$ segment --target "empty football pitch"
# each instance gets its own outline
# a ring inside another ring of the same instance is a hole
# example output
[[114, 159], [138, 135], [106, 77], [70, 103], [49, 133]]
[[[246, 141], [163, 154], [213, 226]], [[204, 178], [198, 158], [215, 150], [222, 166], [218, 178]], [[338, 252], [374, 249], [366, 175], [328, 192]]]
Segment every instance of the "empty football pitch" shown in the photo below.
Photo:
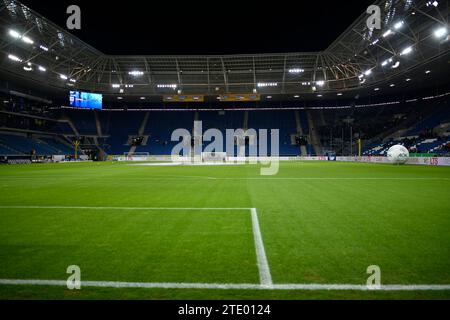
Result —
[[[390, 298], [450, 299], [450, 168], [422, 166], [397, 166], [374, 164], [318, 162], [282, 162], [278, 175], [261, 177], [258, 165], [226, 166], [138, 166], [127, 163], [80, 163], [0, 166], [0, 299], [6, 299], [334, 299], [367, 299]], [[68, 266], [74, 265], [81, 269], [81, 290], [69, 290], [66, 285]], [[376, 265], [381, 270], [381, 289], [371, 290], [367, 286], [367, 267]]]

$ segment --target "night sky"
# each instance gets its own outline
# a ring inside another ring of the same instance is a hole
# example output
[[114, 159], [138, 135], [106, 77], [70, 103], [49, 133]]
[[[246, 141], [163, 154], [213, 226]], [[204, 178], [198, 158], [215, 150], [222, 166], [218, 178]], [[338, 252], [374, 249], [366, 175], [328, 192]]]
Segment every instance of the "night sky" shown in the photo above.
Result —
[[67, 19], [66, 8], [72, 4], [80, 5], [82, 13], [82, 31], [69, 31], [94, 47], [107, 54], [127, 54], [144, 55], [167, 54], [183, 55], [196, 54], [243, 54], [313, 51], [324, 50], [362, 14], [373, 1], [357, 0], [312, 1], [306, 0], [287, 1], [283, 0], [272, 1], [262, 0], [195, 1], [133, 0], [124, 1], [88, 0], [60, 0], [56, 1], [30, 0], [22, 0], [23, 3], [65, 29]]

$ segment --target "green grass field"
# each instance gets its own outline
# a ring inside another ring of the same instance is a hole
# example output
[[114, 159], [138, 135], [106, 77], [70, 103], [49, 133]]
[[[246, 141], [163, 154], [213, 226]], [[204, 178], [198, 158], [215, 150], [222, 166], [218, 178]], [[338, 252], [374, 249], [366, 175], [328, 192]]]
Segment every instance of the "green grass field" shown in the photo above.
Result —
[[[259, 284], [261, 279], [251, 209], [256, 207], [260, 230], [273, 284], [366, 284], [368, 265], [379, 265], [382, 285], [450, 285], [450, 168], [439, 167], [317, 162], [283, 162], [277, 176], [260, 176], [258, 165], [202, 167], [167, 167], [133, 166], [126, 163], [94, 163], [0, 166], [0, 279], [66, 280], [68, 265], [79, 265], [82, 281], [99, 281], [155, 283]], [[82, 290], [70, 290], [62, 286], [0, 284], [0, 299], [450, 299], [450, 290], [424, 291], [293, 290], [146, 288], [118, 288], [82, 286]]]

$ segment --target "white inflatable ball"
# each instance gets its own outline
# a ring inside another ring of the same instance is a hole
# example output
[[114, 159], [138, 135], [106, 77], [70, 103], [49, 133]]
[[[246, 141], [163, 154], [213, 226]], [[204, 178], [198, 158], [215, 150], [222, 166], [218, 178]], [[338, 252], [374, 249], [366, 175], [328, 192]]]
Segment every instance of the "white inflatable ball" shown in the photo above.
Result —
[[400, 145], [395, 145], [391, 147], [390, 147], [388, 151], [387, 152], [387, 157], [390, 162], [396, 164], [402, 164], [406, 163], [409, 157], [409, 152], [404, 146]]

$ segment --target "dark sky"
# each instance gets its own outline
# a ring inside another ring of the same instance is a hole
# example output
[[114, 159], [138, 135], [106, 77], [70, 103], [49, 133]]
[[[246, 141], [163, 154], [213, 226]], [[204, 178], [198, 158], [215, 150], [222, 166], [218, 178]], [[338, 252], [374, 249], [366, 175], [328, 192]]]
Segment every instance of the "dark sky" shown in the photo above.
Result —
[[324, 50], [334, 40], [355, 20], [360, 16], [373, 1], [361, 0], [331, 0], [327, 1], [309, 0], [277, 0], [273, 1], [233, 0], [223, 1], [209, 0], [205, 1], [191, 0], [130, 0], [124, 1], [108, 0], [22, 0], [23, 3], [54, 22], [65, 29], [67, 19], [66, 8], [72, 4], [80, 5], [82, 13], [82, 29], [78, 31], [71, 31], [74, 35], [103, 52], [109, 54], [134, 54], [138, 55], [169, 54], [227, 54], [250, 53], [268, 53]]

